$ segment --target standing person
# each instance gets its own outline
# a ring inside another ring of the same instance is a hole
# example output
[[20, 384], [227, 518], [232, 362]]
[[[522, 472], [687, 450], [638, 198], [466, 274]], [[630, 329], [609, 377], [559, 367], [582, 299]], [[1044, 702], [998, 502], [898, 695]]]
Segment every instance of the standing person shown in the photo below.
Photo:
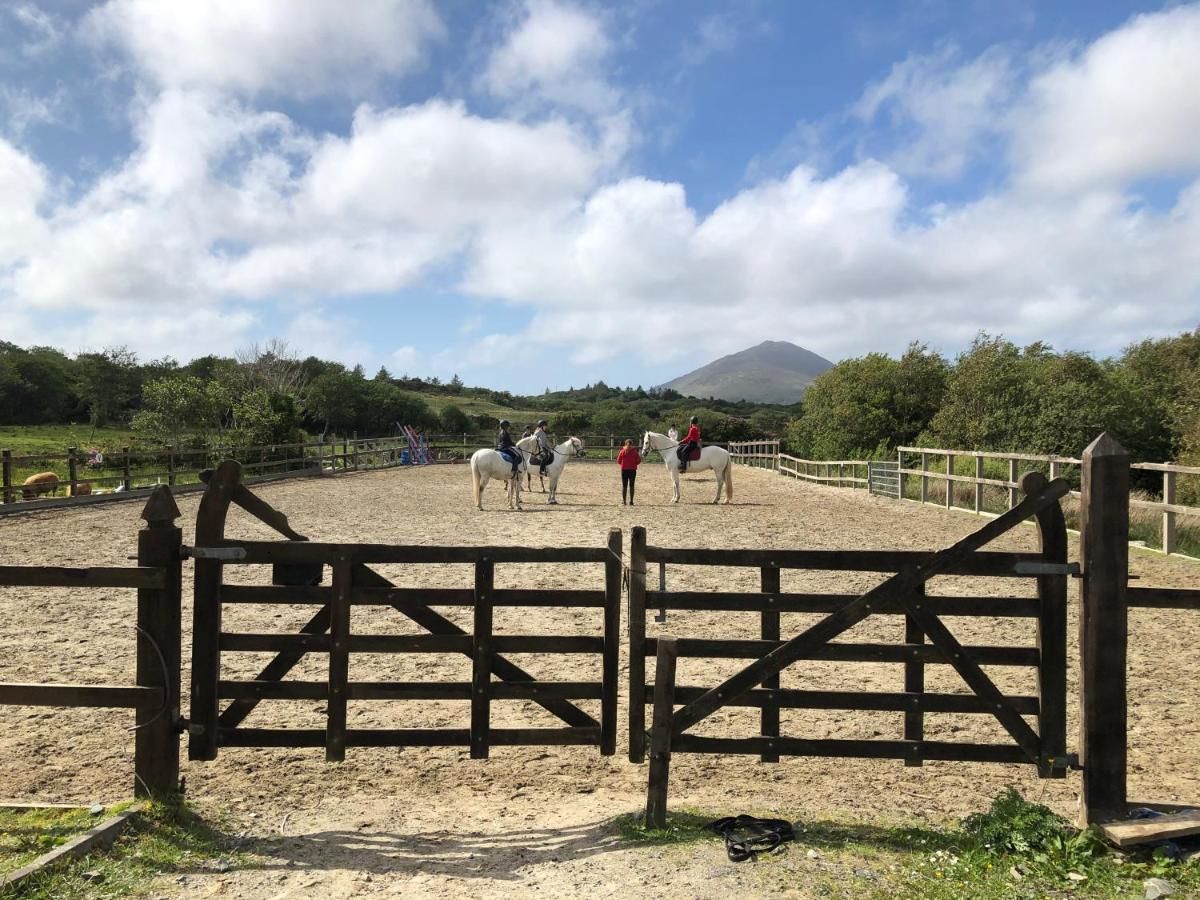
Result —
[[548, 426], [547, 420], [543, 419], [538, 421], [534, 434], [536, 435], [540, 454], [540, 476], [545, 477], [548, 465], [553, 461], [554, 448], [551, 439], [546, 430]]
[[521, 455], [509, 433], [510, 422], [505, 419], [499, 422], [496, 450], [512, 463], [513, 471], [513, 478], [517, 477], [521, 460]]
[[526, 425], [523, 431], [522, 435], [522, 439], [529, 437], [533, 434], [532, 426]]
[[670, 440], [678, 443], [679, 438], [677, 426], [673, 423], [672, 423], [668, 430], [667, 435]]
[[[621, 470], [622, 482], [622, 505], [634, 505], [634, 494], [637, 469], [641, 461], [640, 453], [631, 439], [626, 439], [616, 458]], [[629, 497], [626, 502], [626, 493]]]
[[686, 472], [688, 461], [693, 450], [699, 448], [701, 440], [698, 417], [692, 415], [688, 431], [681, 442], [677, 451], [680, 462], [680, 473]]

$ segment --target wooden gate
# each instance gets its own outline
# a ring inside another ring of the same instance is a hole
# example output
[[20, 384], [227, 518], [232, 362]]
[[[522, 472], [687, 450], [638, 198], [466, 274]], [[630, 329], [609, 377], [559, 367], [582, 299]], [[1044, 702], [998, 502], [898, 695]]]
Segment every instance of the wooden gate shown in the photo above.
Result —
[[[598, 745], [603, 755], [615, 753], [621, 576], [621, 532], [613, 529], [604, 548], [453, 547], [315, 543], [293, 530], [284, 516], [241, 484], [241, 469], [236, 462], [225, 462], [212, 474], [197, 517], [196, 546], [186, 550], [196, 560], [189, 759], [214, 760], [220, 746], [325, 747], [327, 760], [342, 761], [347, 746], [469, 746], [472, 758], [487, 758], [490, 746], [537, 745]], [[348, 677], [350, 655], [356, 653], [462, 653], [473, 660], [470, 682], [351, 682]], [[348, 700], [468, 700], [470, 707], [469, 728], [347, 729]], [[493, 609], [505, 607], [595, 608], [598, 621], [594, 636], [493, 635]], [[593, 590], [494, 590], [495, 566], [513, 563], [602, 564], [604, 583]], [[244, 604], [310, 604], [320, 609], [297, 634], [225, 633], [221, 627], [222, 606]], [[474, 586], [466, 589], [399, 588], [369, 567], [374, 563], [460, 563], [474, 566]], [[586, 682], [540, 681], [504, 657], [502, 653], [591, 653], [601, 657], [600, 679]], [[327, 703], [325, 729], [273, 729], [241, 727], [258, 702], [269, 699], [323, 700]], [[419, 635], [352, 634], [350, 611], [355, 605], [389, 606], [427, 631]], [[491, 728], [492, 700], [533, 700], [564, 723], [557, 728]], [[230, 503], [236, 504], [289, 539], [283, 542], [226, 540], [223, 527]], [[279, 654], [250, 682], [221, 678], [222, 653], [269, 650]], [[272, 586], [237, 586], [222, 583], [227, 565], [273, 565]], [[310, 651], [328, 654], [328, 677], [322, 681], [284, 681], [286, 674]], [[473, 607], [473, 629], [469, 633], [434, 610], [434, 606]], [[571, 701], [600, 700], [600, 721]], [[331, 585], [323, 586], [325, 567], [331, 569]]]
[[[1068, 483], [1031, 472], [1021, 480], [1024, 499], [1013, 509], [941, 552], [820, 550], [803, 551], [670, 549], [648, 546], [644, 529], [634, 528], [631, 545], [630, 636], [630, 760], [641, 763], [649, 739], [651, 760], [646, 821], [657, 828], [664, 825], [671, 752], [758, 754], [763, 761], [777, 761], [781, 755], [903, 759], [910, 766], [928, 759], [1035, 764], [1042, 777], [1062, 777], [1073, 761], [1066, 755], [1066, 578], [1068, 574], [1066, 531], [1059, 500], [1068, 492]], [[779, 672], [803, 659], [903, 663], [905, 691], [894, 693], [779, 689]], [[779, 736], [782, 709], [891, 710], [904, 713], [904, 740], [832, 740]], [[761, 616], [761, 640], [645, 638], [647, 609], [755, 611]], [[672, 592], [646, 591], [645, 565], [656, 562], [689, 565], [752, 566], [761, 569], [761, 593]], [[1011, 616], [1037, 619], [1037, 647], [962, 646], [941, 620], [945, 616]], [[862, 596], [780, 592], [780, 569], [896, 572]], [[928, 712], [983, 713], [996, 716], [1012, 741], [988, 744], [930, 741], [923, 738], [923, 715]], [[925, 583], [934, 576], [950, 574], [1036, 578], [1038, 598], [927, 596]], [[744, 669], [715, 687], [679, 686], [674, 682], [678, 656], [753, 659]], [[686, 732], [726, 705], [761, 708], [761, 734], [756, 737], [707, 737]], [[905, 641], [900, 645], [830, 642], [869, 615], [905, 615]], [[1027, 666], [1037, 669], [1038, 696], [1005, 696], [982, 669], [985, 664]], [[980, 548], [1031, 516], [1036, 519], [1041, 541], [1041, 553], [984, 552]], [[924, 665], [951, 664], [972, 692], [968, 694], [937, 694], [924, 691]], [[786, 642], [780, 641], [781, 612], [829, 613], [824, 619]], [[649, 655], [658, 659], [653, 687], [646, 686], [645, 665]], [[653, 730], [646, 732], [645, 705], [653, 699]], [[1037, 731], [1023, 717], [1037, 716]]]

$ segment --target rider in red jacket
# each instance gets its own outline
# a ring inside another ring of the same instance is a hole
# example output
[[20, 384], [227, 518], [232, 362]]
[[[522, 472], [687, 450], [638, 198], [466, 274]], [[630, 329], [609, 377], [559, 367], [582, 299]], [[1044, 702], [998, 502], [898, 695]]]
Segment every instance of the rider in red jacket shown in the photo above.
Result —
[[701, 441], [701, 436], [698, 417], [693, 416], [690, 421], [689, 429], [679, 445], [677, 452], [680, 463], [680, 472], [686, 472], [688, 460], [693, 449], [699, 448]]

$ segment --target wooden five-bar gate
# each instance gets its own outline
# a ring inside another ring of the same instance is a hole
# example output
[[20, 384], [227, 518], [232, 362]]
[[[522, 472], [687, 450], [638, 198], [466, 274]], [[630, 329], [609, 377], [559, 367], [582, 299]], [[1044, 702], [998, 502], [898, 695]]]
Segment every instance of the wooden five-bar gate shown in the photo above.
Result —
[[[211, 478], [198, 515], [195, 546], [185, 552], [196, 560], [189, 758], [213, 760], [221, 746], [325, 747], [327, 760], [341, 761], [348, 746], [469, 746], [472, 758], [487, 758], [491, 746], [596, 745], [605, 756], [615, 753], [622, 560], [621, 531], [612, 530], [604, 547], [452, 547], [314, 543], [292, 529], [284, 516], [240, 483], [240, 467], [231, 461], [219, 467]], [[461, 653], [473, 660], [470, 682], [358, 682], [348, 679], [350, 656], [356, 653]], [[470, 704], [469, 728], [348, 729], [346, 704], [351, 700], [463, 700]], [[597, 621], [593, 635], [493, 635], [493, 612], [497, 607], [594, 608]], [[512, 563], [601, 564], [604, 578], [593, 590], [499, 590], [494, 587], [495, 567]], [[306, 604], [318, 610], [297, 634], [226, 633], [222, 629], [222, 608], [228, 604]], [[242, 723], [261, 700], [324, 699], [327, 720], [325, 729], [244, 728]], [[370, 566], [385, 564], [469, 564], [474, 570], [473, 588], [398, 588]], [[504, 656], [508, 654], [596, 654], [601, 676], [593, 682], [539, 681]], [[555, 728], [491, 728], [491, 703], [496, 700], [523, 700], [536, 702], [564, 724]], [[350, 629], [352, 607], [388, 606], [425, 630], [424, 635], [356, 634]], [[287, 541], [244, 541], [225, 539], [225, 518], [232, 502], [278, 531]], [[223, 653], [267, 650], [279, 654], [251, 681], [226, 680], [220, 676]], [[272, 565], [272, 586], [226, 585], [222, 574], [229, 565]], [[328, 675], [324, 681], [284, 681], [284, 677], [308, 652], [328, 655]], [[471, 607], [474, 627], [466, 632], [432, 607]], [[574, 700], [600, 700], [600, 720], [578, 707]]]
[[[647, 545], [645, 530], [635, 527], [631, 541], [630, 638], [630, 760], [641, 762], [646, 752], [645, 705], [653, 699], [653, 723], [649, 735], [650, 766], [646, 817], [652, 827], [664, 826], [671, 753], [757, 754], [764, 761], [778, 761], [781, 755], [895, 758], [915, 766], [927, 759], [1034, 764], [1042, 777], [1063, 777], [1072, 761], [1066, 751], [1066, 591], [1068, 574], [1066, 529], [1059, 501], [1070, 486], [1033, 472], [1021, 480], [1025, 497], [1016, 507], [949, 548], [938, 552], [826, 550], [789, 551], [668, 549]], [[904, 714], [904, 740], [840, 740], [781, 736], [780, 709], [889, 710]], [[796, 662], [817, 659], [857, 662], [892, 662], [904, 664], [903, 692], [816, 691], [780, 689], [779, 674]], [[645, 637], [646, 608], [751, 611], [760, 615], [761, 640]], [[760, 569], [761, 591], [752, 593], [646, 591], [646, 563], [754, 567]], [[978, 647], [961, 645], [941, 619], [953, 616], [1025, 617], [1037, 620], [1037, 647]], [[896, 573], [862, 595], [782, 593], [780, 573], [783, 568]], [[1010, 742], [984, 744], [925, 740], [923, 714], [937, 712], [993, 714], [1008, 734]], [[925, 584], [939, 574], [1036, 578], [1038, 598], [932, 596]], [[740, 672], [711, 687], [676, 685], [676, 661], [679, 656], [753, 659]], [[760, 735], [752, 737], [709, 737], [687, 732], [719, 709], [731, 706], [760, 708]], [[831, 642], [859, 622], [874, 615], [904, 615], [905, 642], [898, 645]], [[1006, 696], [983, 670], [984, 665], [1030, 666], [1037, 671], [1037, 696]], [[1030, 517], [1036, 520], [1041, 540], [1041, 553], [987, 552], [980, 548]], [[923, 668], [929, 663], [950, 664], [971, 690], [970, 694], [926, 693]], [[780, 613], [826, 613], [826, 617], [785, 642], [780, 639]], [[653, 688], [645, 684], [646, 659], [657, 658]], [[1025, 719], [1036, 716], [1036, 731]]]

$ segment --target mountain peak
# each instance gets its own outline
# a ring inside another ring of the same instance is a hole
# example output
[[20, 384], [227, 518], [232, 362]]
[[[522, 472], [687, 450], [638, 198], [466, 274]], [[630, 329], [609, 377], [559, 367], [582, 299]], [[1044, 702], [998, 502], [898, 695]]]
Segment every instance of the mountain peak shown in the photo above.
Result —
[[808, 384], [818, 375], [832, 367], [832, 363], [809, 350], [787, 341], [766, 340], [757, 345], [723, 357], [662, 385], [688, 396], [703, 397], [711, 396], [731, 401], [744, 400], [773, 403], [793, 403], [800, 400]]

